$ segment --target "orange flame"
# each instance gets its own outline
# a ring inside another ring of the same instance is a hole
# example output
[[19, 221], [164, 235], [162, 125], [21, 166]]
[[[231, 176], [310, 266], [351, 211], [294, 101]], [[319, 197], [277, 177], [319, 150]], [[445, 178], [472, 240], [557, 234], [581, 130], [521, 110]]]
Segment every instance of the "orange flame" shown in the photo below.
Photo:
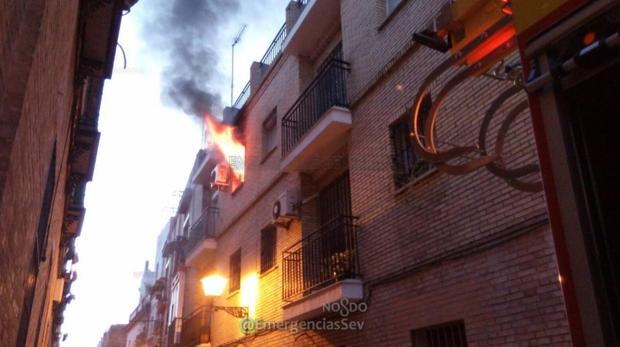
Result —
[[205, 116], [208, 134], [207, 146], [210, 147], [214, 145], [218, 148], [231, 169], [232, 175], [232, 180], [231, 184], [233, 192], [244, 180], [244, 176], [245, 170], [244, 166], [245, 156], [245, 147], [236, 137], [234, 133], [234, 127], [229, 125], [223, 124], [207, 113]]

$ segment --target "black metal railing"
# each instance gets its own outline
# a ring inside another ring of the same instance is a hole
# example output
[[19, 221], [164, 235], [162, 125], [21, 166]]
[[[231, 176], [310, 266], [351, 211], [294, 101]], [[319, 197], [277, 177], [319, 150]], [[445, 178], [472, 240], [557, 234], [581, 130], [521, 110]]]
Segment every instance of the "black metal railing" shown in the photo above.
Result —
[[238, 108], [236, 109], [241, 109], [249, 98], [250, 94], [250, 82], [248, 82], [243, 89], [236, 100], [233, 104], [233, 107]]
[[179, 347], [191, 347], [199, 345], [203, 343], [208, 343], [210, 339], [210, 310], [205, 307], [201, 307], [183, 319], [182, 324], [180, 342]]
[[219, 209], [215, 207], [206, 207], [203, 211], [200, 217], [192, 226], [189, 232], [189, 234], [184, 246], [184, 250], [186, 255], [190, 253], [201, 241], [211, 238], [215, 238], [216, 226], [216, 220]]
[[280, 28], [272, 42], [263, 56], [259, 62], [266, 65], [271, 65], [277, 58], [283, 49], [283, 45], [287, 36], [287, 32], [286, 23]]
[[[263, 64], [270, 65], [274, 63], [282, 52], [284, 48], [284, 43], [288, 35], [286, 23], [284, 23], [278, 31], [276, 35], [260, 61]], [[250, 88], [250, 83], [248, 82], [232, 106], [238, 109], [241, 109], [249, 98], [251, 93]], [[298, 7], [305, 7], [308, 1], [306, 0], [296, 0]]]
[[291, 301], [334, 282], [349, 278], [357, 278], [359, 270], [357, 254], [357, 233], [356, 217], [346, 216], [340, 216], [327, 223], [311, 234], [285, 250], [282, 255], [283, 277], [283, 300]]
[[324, 67], [301, 95], [282, 120], [282, 156], [284, 156], [293, 148], [306, 132], [312, 128], [329, 108], [336, 106], [348, 107], [348, 100], [346, 90], [346, 76], [349, 69], [349, 63], [336, 59], [332, 59]]

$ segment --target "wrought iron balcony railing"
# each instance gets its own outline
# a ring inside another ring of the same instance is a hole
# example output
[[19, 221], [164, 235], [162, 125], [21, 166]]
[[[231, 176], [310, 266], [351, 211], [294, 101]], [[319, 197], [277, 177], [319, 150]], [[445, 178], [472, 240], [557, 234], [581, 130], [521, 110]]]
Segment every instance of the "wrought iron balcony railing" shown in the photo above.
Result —
[[287, 32], [286, 23], [281, 26], [281, 27], [276, 35], [274, 39], [261, 59], [260, 62], [266, 65], [271, 65], [276, 59], [283, 50], [283, 45], [287, 36]]
[[356, 217], [342, 216], [334, 219], [287, 249], [282, 253], [283, 279], [283, 300], [291, 301], [337, 281], [349, 278], [357, 278], [359, 269], [357, 254]]
[[187, 256], [201, 241], [211, 238], [215, 238], [216, 217], [219, 212], [219, 209], [215, 207], [208, 207], [203, 210], [202, 214], [198, 220], [192, 226], [184, 246], [184, 251]]
[[183, 319], [181, 329], [181, 335], [179, 347], [191, 347], [203, 344], [204, 343], [208, 343], [210, 339], [210, 315], [211, 311], [206, 308], [208, 307], [201, 307]]
[[[274, 63], [282, 52], [284, 48], [284, 43], [288, 35], [286, 23], [284, 23], [278, 31], [276, 35], [260, 61], [261, 64], [270, 65]], [[233, 107], [240, 109], [244, 106], [250, 95], [250, 83], [248, 82], [236, 100], [233, 104]], [[307, 5], [307, 0], [297, 0], [297, 6], [303, 7]]]
[[244, 105], [249, 98], [250, 94], [250, 82], [248, 82], [243, 89], [236, 100], [232, 106], [238, 109], [239, 109], [244, 106]]
[[331, 107], [336, 106], [348, 107], [348, 100], [346, 90], [346, 76], [349, 69], [349, 63], [338, 59], [332, 59], [325, 64], [319, 74], [310, 84], [283, 118], [282, 121], [282, 155], [283, 157], [295, 146], [305, 133], [309, 131]]

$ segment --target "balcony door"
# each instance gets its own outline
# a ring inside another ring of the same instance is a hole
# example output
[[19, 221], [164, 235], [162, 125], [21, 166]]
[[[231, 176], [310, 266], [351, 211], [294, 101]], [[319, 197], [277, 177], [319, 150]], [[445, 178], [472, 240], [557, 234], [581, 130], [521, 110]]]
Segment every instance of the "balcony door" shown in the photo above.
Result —
[[307, 294], [313, 291], [349, 275], [352, 269], [349, 240], [351, 231], [351, 197], [348, 171], [323, 188], [319, 193], [319, 216], [320, 228], [304, 239], [303, 250], [303, 259], [304, 285]]
[[323, 226], [343, 216], [351, 216], [351, 197], [349, 177], [349, 173], [346, 172], [324, 188], [319, 193], [319, 215], [320, 225]]

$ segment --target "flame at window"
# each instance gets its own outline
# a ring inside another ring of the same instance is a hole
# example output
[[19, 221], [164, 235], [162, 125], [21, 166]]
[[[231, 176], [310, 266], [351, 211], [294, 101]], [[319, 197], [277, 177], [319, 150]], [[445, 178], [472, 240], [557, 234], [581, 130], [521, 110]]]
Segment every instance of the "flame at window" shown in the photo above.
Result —
[[245, 147], [237, 137], [235, 133], [235, 127], [220, 122], [210, 115], [206, 113], [205, 118], [205, 123], [207, 127], [207, 140], [206, 147], [213, 149], [217, 148], [226, 163], [229, 166], [232, 178], [230, 184], [233, 192], [244, 182], [244, 176], [245, 170], [244, 166], [245, 156]]

